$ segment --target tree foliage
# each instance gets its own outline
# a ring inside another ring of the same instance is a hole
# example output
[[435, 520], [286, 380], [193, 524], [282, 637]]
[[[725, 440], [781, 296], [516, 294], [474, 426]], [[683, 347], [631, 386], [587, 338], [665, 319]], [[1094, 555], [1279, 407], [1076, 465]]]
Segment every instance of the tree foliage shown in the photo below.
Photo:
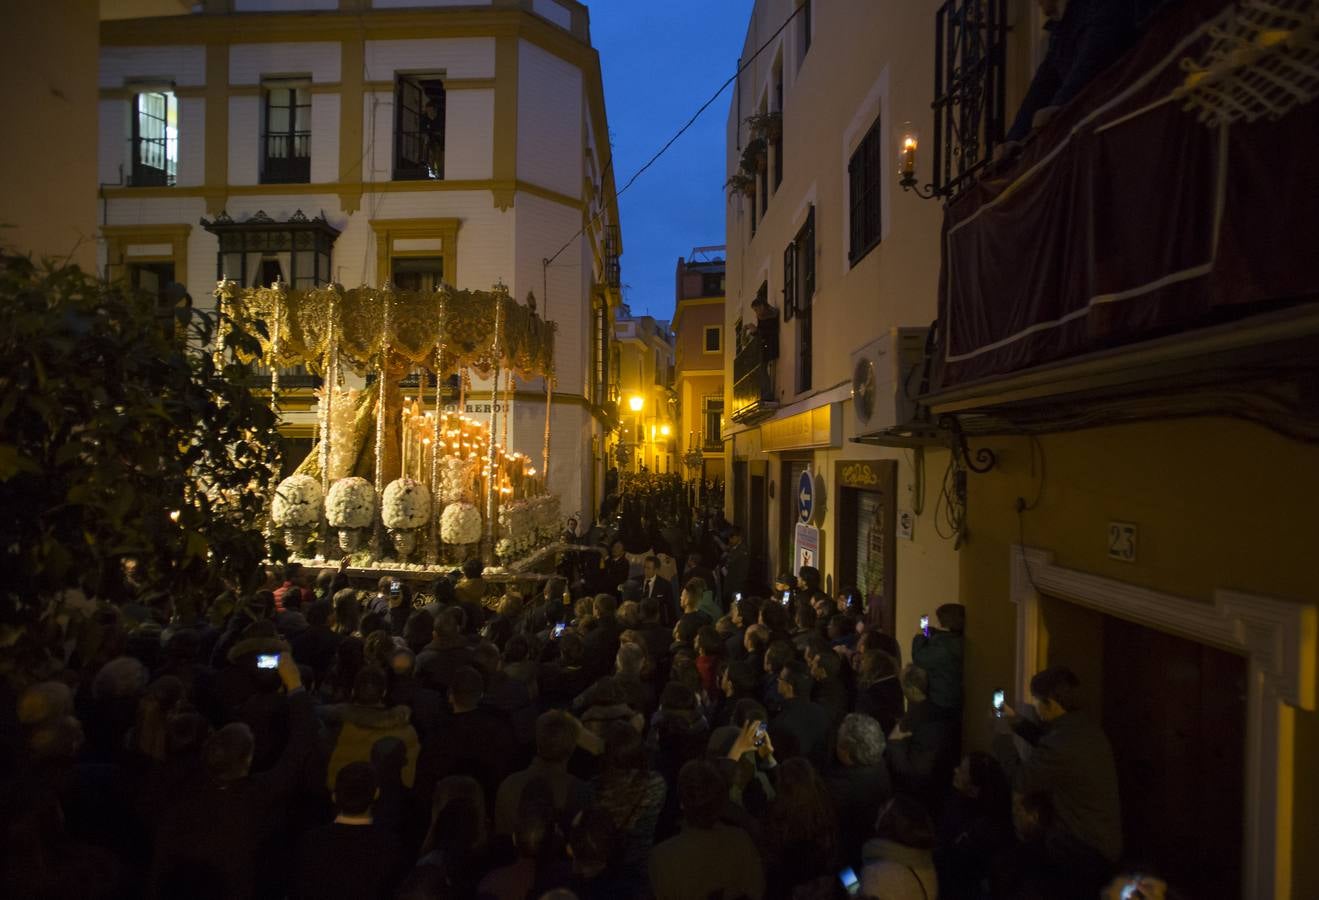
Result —
[[[266, 550], [261, 528], [273, 473], [278, 471], [278, 436], [274, 413], [248, 388], [249, 367], [233, 361], [217, 366], [210, 348], [218, 320], [184, 305], [162, 311], [156, 298], [120, 285], [108, 285], [72, 266], [37, 266], [25, 257], [0, 253], [0, 547], [0, 642], [17, 654], [42, 653], [69, 619], [72, 597], [121, 602], [133, 597], [184, 612], [195, 610], [224, 590], [250, 590]], [[226, 322], [225, 345], [255, 351], [256, 338]]]

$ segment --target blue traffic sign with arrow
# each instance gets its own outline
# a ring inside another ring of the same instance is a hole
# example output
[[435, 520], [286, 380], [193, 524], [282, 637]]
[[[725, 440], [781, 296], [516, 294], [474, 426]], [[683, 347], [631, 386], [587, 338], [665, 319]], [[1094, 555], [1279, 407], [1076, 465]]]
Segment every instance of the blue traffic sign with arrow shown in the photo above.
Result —
[[800, 476], [798, 490], [798, 503], [799, 521], [806, 523], [810, 522], [813, 512], [813, 506], [814, 488], [813, 477], [810, 471], [806, 469]]

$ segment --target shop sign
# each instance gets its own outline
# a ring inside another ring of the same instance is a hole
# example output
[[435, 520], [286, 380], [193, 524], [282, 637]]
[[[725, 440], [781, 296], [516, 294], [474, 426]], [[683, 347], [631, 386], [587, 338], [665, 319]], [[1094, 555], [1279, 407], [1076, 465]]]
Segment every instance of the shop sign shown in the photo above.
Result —
[[849, 460], [837, 462], [837, 470], [838, 487], [879, 490], [884, 486], [885, 480], [886, 461], [866, 460]]
[[836, 411], [837, 403], [828, 403], [810, 410], [781, 419], [766, 421], [760, 428], [761, 449], [767, 452], [842, 446], [842, 418]]

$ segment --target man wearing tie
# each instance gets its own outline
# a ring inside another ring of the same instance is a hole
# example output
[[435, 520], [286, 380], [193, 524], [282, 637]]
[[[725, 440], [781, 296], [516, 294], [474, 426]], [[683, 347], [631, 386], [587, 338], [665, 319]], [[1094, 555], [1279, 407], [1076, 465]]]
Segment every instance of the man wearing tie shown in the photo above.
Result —
[[661, 622], [667, 625], [674, 621], [676, 614], [673, 591], [668, 579], [659, 576], [659, 560], [657, 556], [646, 556], [643, 565], [642, 597], [655, 599], [661, 609]]

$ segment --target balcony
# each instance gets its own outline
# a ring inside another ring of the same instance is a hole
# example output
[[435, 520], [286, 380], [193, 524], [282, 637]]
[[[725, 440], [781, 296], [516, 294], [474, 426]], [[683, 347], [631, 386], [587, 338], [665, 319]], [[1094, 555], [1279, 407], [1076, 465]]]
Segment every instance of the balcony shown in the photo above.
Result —
[[264, 159], [262, 173], [262, 183], [306, 183], [310, 181], [310, 131], [305, 131], [266, 134], [264, 141]]
[[770, 366], [773, 360], [768, 357], [761, 342], [753, 339], [734, 357], [734, 374], [732, 420], [744, 424], [754, 423], [770, 416], [778, 408], [774, 387], [774, 381]]
[[[1319, 234], [1319, 207], [1296, 198], [1319, 196], [1319, 169], [1313, 163], [1319, 128], [1312, 78], [1319, 51], [1302, 12], [1287, 12], [1289, 4], [1210, 2], [1164, 3], [1142, 28], [1134, 46], [1094, 78], [1029, 139], [1017, 160], [980, 171], [947, 205], [931, 402], [936, 411], [1004, 413], [1033, 403], [1034, 417], [1049, 403], [1054, 421], [1083, 421], [1095, 402], [1120, 394], [1140, 395], [1144, 416], [1183, 412], [1191, 392], [1255, 393], [1242, 378], [1313, 378], [1317, 364], [1294, 344], [1319, 310], [1319, 272], [1310, 261], [1313, 235]], [[1295, 416], [1299, 406], [1273, 400], [1253, 402], [1260, 415]], [[1271, 367], [1257, 357], [1264, 342], [1272, 342]], [[1279, 317], [1298, 317], [1291, 328], [1278, 328]], [[1176, 403], [1150, 400], [1175, 393], [1183, 395]], [[1175, 370], [1178, 380], [1157, 376]]]

